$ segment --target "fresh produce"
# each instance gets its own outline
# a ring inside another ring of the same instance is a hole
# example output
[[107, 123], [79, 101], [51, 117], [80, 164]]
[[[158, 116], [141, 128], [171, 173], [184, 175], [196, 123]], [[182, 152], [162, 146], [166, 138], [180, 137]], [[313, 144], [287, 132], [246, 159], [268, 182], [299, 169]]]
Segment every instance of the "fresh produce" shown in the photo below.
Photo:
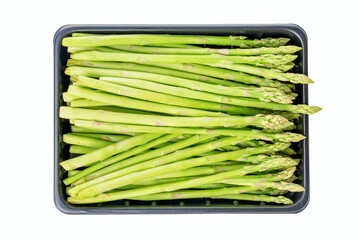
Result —
[[120, 200], [143, 201], [155, 201], [185, 199], [224, 199], [249, 202], [265, 202], [269, 204], [294, 204], [287, 193], [306, 191], [296, 176], [296, 167], [301, 161], [294, 143], [302, 141], [305, 137], [297, 130], [298, 120], [302, 114], [311, 114], [321, 111], [320, 107], [297, 104], [297, 84], [308, 84], [314, 82], [304, 74], [290, 72], [296, 65], [297, 53], [303, 49], [293, 45], [286, 45], [290, 39], [280, 38], [249, 39], [244, 36], [220, 36], [141, 34], [97, 34], [75, 33], [70, 37], [63, 38], [63, 44], [70, 54], [65, 71], [72, 83], [62, 94], [64, 105], [60, 107], [59, 117], [71, 124], [71, 132], [63, 134], [62, 141], [69, 146], [70, 157], [59, 164], [67, 173], [62, 182], [67, 186], [68, 202], [72, 204], [95, 204]]

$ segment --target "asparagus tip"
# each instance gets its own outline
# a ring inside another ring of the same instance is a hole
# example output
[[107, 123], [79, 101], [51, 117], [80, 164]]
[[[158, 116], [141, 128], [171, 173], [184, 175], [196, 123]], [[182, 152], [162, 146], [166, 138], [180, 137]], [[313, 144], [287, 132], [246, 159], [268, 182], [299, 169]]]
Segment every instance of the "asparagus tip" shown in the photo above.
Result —
[[286, 190], [292, 192], [301, 192], [305, 191], [304, 187], [303, 187], [300, 185], [294, 183], [288, 182], [283, 182], [283, 181], [279, 183], [279, 188], [277, 189], [282, 190]]
[[290, 199], [283, 196], [278, 196], [277, 199], [278, 200], [277, 203], [280, 203], [288, 205], [293, 204], [293, 201]]
[[306, 138], [306, 137], [300, 134], [289, 132], [284, 132], [286, 133], [281, 133], [277, 134], [277, 140], [281, 141], [282, 142], [298, 142]]
[[294, 125], [294, 123], [289, 121], [284, 117], [277, 115], [267, 115], [265, 116], [264, 117], [264, 121], [261, 122], [261, 125], [266, 129], [270, 129], [279, 130], [290, 127], [290, 126]]
[[286, 77], [290, 82], [304, 84], [314, 83], [314, 81], [309, 78], [309, 77], [304, 74], [287, 73]]
[[280, 46], [284, 45], [290, 41], [290, 38], [263, 38], [259, 40], [258, 41], [265, 46], [272, 46], [272, 47], [276, 46]]
[[287, 179], [291, 177], [294, 173], [296, 169], [296, 167], [294, 166], [292, 166], [281, 172], [276, 176], [279, 180]]
[[299, 105], [297, 106], [300, 106], [298, 113], [307, 114], [311, 115], [312, 114], [316, 113], [322, 110], [322, 108], [317, 106], [300, 105]]

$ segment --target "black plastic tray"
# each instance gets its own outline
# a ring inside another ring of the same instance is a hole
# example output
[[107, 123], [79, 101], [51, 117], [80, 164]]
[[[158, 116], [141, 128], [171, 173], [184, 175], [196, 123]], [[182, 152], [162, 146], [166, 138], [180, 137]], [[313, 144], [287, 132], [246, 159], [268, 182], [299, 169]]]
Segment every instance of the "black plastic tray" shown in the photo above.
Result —
[[[67, 60], [69, 56], [65, 48], [60, 44], [63, 38], [69, 36], [74, 32], [97, 33], [117, 33], [121, 34], [132, 33], [156, 33], [181, 34], [226, 35], [243, 35], [250, 38], [273, 37], [286, 37], [291, 38], [291, 44], [303, 47], [296, 62], [295, 72], [307, 74], [307, 36], [303, 29], [297, 25], [291, 24], [277, 24], [269, 25], [265, 24], [253, 25], [242, 25], [67, 25], [62, 27], [55, 33], [54, 40], [54, 201], [56, 206], [61, 212], [69, 214], [139, 214], [150, 213], [154, 214], [185, 213], [296, 213], [302, 211], [307, 205], [309, 201], [309, 149], [308, 116], [303, 116], [298, 122], [299, 132], [307, 137], [304, 141], [293, 146], [300, 154], [301, 161], [297, 170], [298, 183], [305, 187], [306, 191], [301, 193], [292, 193], [288, 195], [294, 202], [292, 206], [246, 202], [238, 202], [231, 200], [196, 199], [188, 200], [177, 200], [153, 202], [125, 201], [125, 200], [101, 204], [83, 205], [71, 205], [66, 200], [65, 187], [62, 182], [64, 171], [60, 167], [59, 162], [70, 157], [69, 149], [62, 141], [62, 134], [69, 131], [69, 122], [58, 118], [59, 107], [64, 104], [61, 98], [62, 92], [67, 90], [70, 83], [69, 77], [64, 74]], [[308, 104], [308, 92], [307, 85], [297, 86], [296, 90], [299, 95], [296, 104]]]

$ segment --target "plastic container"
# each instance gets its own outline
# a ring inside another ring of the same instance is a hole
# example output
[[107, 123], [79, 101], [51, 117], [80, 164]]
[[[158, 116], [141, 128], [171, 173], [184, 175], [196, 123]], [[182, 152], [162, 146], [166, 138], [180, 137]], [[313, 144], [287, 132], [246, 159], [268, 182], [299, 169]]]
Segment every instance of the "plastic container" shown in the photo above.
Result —
[[[297, 183], [305, 187], [306, 191], [301, 193], [291, 193], [287, 196], [293, 200], [294, 204], [290, 206], [249, 202], [238, 202], [231, 200], [197, 199], [185, 200], [176, 200], [153, 202], [128, 201], [124, 200], [100, 204], [84, 205], [70, 205], [66, 200], [65, 186], [62, 182], [65, 171], [60, 167], [59, 162], [70, 157], [69, 148], [62, 141], [62, 134], [69, 132], [70, 126], [68, 122], [58, 118], [59, 107], [64, 104], [61, 98], [62, 92], [67, 90], [70, 82], [64, 72], [69, 55], [66, 50], [61, 44], [63, 38], [69, 36], [74, 32], [95, 33], [115, 33], [122, 34], [145, 33], [182, 34], [217, 35], [243, 35], [249, 38], [276, 37], [287, 37], [291, 39], [290, 43], [303, 48], [295, 62], [294, 72], [307, 74], [307, 39], [306, 34], [302, 28], [293, 24], [286, 24], [264, 25], [259, 25], [67, 25], [60, 28], [54, 36], [54, 201], [56, 206], [61, 212], [69, 214], [141, 214], [150, 213], [154, 214], [187, 213], [296, 213], [301, 211], [308, 205], [310, 188], [309, 181], [309, 149], [308, 116], [303, 116], [298, 122], [299, 132], [307, 137], [305, 140], [292, 146], [300, 153], [301, 160], [297, 173], [298, 178]], [[296, 91], [299, 95], [296, 104], [308, 104], [308, 94], [307, 85], [297, 86]]]

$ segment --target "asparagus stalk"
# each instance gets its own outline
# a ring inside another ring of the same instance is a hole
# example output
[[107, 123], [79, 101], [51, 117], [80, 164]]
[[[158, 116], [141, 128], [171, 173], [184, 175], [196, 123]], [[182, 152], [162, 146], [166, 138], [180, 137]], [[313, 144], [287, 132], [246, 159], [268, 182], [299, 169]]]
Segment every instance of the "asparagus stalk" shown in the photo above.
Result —
[[282, 129], [294, 124], [283, 117], [274, 115], [262, 115], [247, 117], [240, 116], [218, 117], [175, 117], [169, 116], [147, 115], [143, 115], [127, 113], [114, 112], [99, 110], [94, 110], [78, 108], [64, 107], [60, 107], [60, 117], [67, 119], [76, 119], [91, 120], [109, 122], [118, 123], [137, 124], [155, 126], [164, 126], [187, 127], [228, 127], [235, 126], [238, 128], [249, 126], [254, 126], [262, 128], [277, 129]]
[[171, 154], [156, 158], [125, 168], [119, 170], [103, 176], [92, 180], [77, 186], [69, 192], [73, 195], [77, 194], [80, 191], [84, 189], [100, 183], [126, 175], [132, 173], [171, 163], [179, 160], [194, 156], [201, 153], [210, 151], [220, 146], [224, 146], [233, 144], [244, 140], [240, 137], [228, 137], [209, 143], [202, 144], [198, 146], [189, 148], [182, 151], [175, 152]]
[[71, 102], [79, 99], [81, 99], [75, 96], [73, 96], [67, 92], [63, 92], [63, 94], [62, 94], [64, 102]]
[[[189, 116], [224, 116], [227, 115], [223, 113], [189, 108], [176, 106], [170, 106], [170, 105], [153, 102], [140, 100], [107, 93], [98, 92], [94, 90], [74, 86], [70, 86], [69, 90], [71, 93], [80, 97], [87, 98], [92, 100], [105, 102], [117, 106], [138, 109], [146, 111], [150, 111], [164, 113], [172, 115]], [[95, 80], [97, 81], [101, 83], [101, 81]], [[116, 86], [116, 84], [111, 84]]]
[[[204, 91], [211, 92], [217, 94], [224, 92], [224, 95], [233, 96], [239, 96], [258, 99], [264, 101], [271, 101], [281, 103], [292, 103], [291, 99], [294, 97], [286, 95], [280, 89], [264, 87], [260, 88], [253, 88], [243, 87], [229, 88], [219, 85], [210, 89], [212, 90], [203, 90], [206, 89], [198, 85], [189, 83], [192, 89], [184, 88], [185, 82], [177, 85], [184, 85], [180, 87], [176, 86], [171, 86], [164, 84], [141, 80], [140, 79], [126, 78], [100, 77], [100, 80], [119, 84], [123, 86], [133, 87], [137, 87], [142, 89], [147, 90], [158, 92], [165, 92], [171, 94], [176, 94], [177, 96], [188, 97], [194, 95], [201, 95], [197, 98], [203, 100], [207, 99], [207, 93], [201, 94], [197, 91]], [[224, 105], [220, 110], [227, 111], [236, 111], [230, 109], [229, 105]], [[157, 82], [165, 83], [165, 81], [161, 81], [158, 77]], [[171, 84], [170, 80], [167, 84]], [[213, 99], [216, 96], [212, 95]], [[221, 96], [217, 95], [218, 99]], [[189, 97], [195, 99], [195, 97]]]
[[[246, 157], [242, 157], [231, 159], [232, 161], [245, 162], [255, 164], [257, 164], [268, 160], [280, 158], [284, 158], [284, 156], [280, 155], [268, 155], [260, 154], [262, 155], [257, 155]], [[295, 160], [294, 158], [293, 160]]]
[[[245, 98], [233, 97], [228, 97], [216, 94], [196, 91], [196, 96], [195, 93], [189, 97], [203, 100], [233, 105], [245, 107], [256, 108], [260, 108], [272, 110], [288, 111], [296, 113], [311, 114], [316, 113], [322, 109], [316, 106], [300, 105], [296, 105], [284, 104], [272, 102], [266, 102], [258, 100]], [[123, 95], [125, 91], [121, 91], [124, 87], [119, 85], [105, 82], [90, 78], [88, 77], [80, 76], [73, 79], [75, 80], [83, 85], [101, 90], [110, 92], [114, 93], [118, 93], [120, 90]], [[71, 94], [80, 96], [80, 94], [74, 92], [72, 88], [69, 88], [68, 92], [71, 92]], [[102, 101], [104, 102], [108, 101], [104, 95]], [[87, 94], [81, 96], [89, 96], [90, 92], [87, 92]], [[94, 93], [91, 95], [100, 94], [102, 93]], [[87, 91], [85, 88], [83, 91]], [[205, 116], [210, 116], [208, 115], [202, 115]], [[157, 78], [158, 82], [160, 80]], [[248, 108], [245, 110], [248, 111]], [[76, 86], [72, 86], [73, 88]]]
[[191, 64], [187, 63], [183, 64], [165, 63], [146, 63], [146, 65], [154, 66], [172, 69], [188, 72], [192, 73], [201, 74], [208, 76], [216, 77], [217, 78], [230, 80], [246, 84], [251, 84], [263, 87], [269, 87], [278, 88], [286, 93], [292, 92], [288, 86], [283, 83], [269, 79], [251, 75], [246, 73], [220, 68], [216, 68], [204, 65], [196, 64]]
[[[226, 179], [213, 183], [206, 184], [197, 186], [192, 188], [201, 188], [206, 189], [211, 188], [232, 187], [232, 185], [242, 185], [246, 186], [266, 188], [266, 189], [271, 188], [276, 189], [280, 191], [279, 189], [287, 189], [282, 191], [290, 191], [294, 192], [299, 191], [304, 191], [304, 188], [298, 185], [294, 184], [289, 184], [285, 182], [280, 182], [272, 183], [272, 181], [280, 181], [293, 176], [296, 167], [291, 167], [283, 171], [273, 174], [248, 175]], [[197, 167], [178, 171], [170, 173], [157, 176], [153, 178], [138, 182], [128, 186], [130, 188], [135, 188], [139, 186], [148, 186], [161, 184], [166, 183], [182, 181], [191, 179], [197, 176], [206, 175], [227, 171], [234, 170], [241, 167], [246, 166], [243, 164], [241, 165], [220, 166], [204, 167]], [[124, 186], [121, 190], [125, 189]], [[118, 187], [117, 190], [120, 190]]]
[[[184, 48], [191, 49], [202, 48], [199, 46], [190, 45], [182, 44], [153, 44], [149, 45], [144, 45], [150, 47], [154, 47], [171, 48]], [[244, 36], [238, 36], [239, 38], [246, 39], [246, 37]]]
[[296, 155], [297, 153], [295, 150], [289, 147], [289, 148], [283, 150], [282, 153], [288, 155]]
[[[156, 180], [162, 179], [166, 179], [184, 177], [197, 176], [204, 175], [208, 175], [217, 173], [236, 169], [245, 165], [237, 163], [236, 165], [211, 166], [207, 166], [197, 167], [181, 170], [173, 172], [167, 173], [153, 177], [154, 178], [147, 179], [143, 181], [135, 183], [135, 184], [140, 185], [138, 184], [145, 185], [153, 185], [158, 184]], [[153, 180], [155, 180], [156, 181], [151, 183], [148, 182]]]
[[153, 114], [162, 115], [166, 115], [168, 114], [158, 113], [154, 112], [144, 111], [133, 109], [125, 108], [112, 105], [110, 107], [110, 105], [108, 106], [93, 106], [85, 107], [89, 109], [94, 109], [110, 111], [115, 112], [129, 113], [140, 114], [145, 114], [149, 115]]
[[[142, 176], [146, 175], [150, 178], [151, 173], [159, 172], [160, 167], [162, 171], [166, 168], [170, 169], [176, 167], [176, 169], [199, 165], [201, 164], [197, 162], [207, 163], [221, 161], [226, 159], [225, 155], [230, 155], [235, 153], [222, 153], [222, 156], [216, 155], [218, 156], [199, 158], [203, 160], [197, 161], [193, 159], [178, 162], [164, 166], [147, 170], [145, 173], [136, 175], [128, 175], [125, 177], [126, 183], [121, 183], [122, 178], [119, 178], [106, 182], [101, 185], [100, 184], [95, 187], [91, 187], [83, 190], [75, 197], [69, 197], [68, 200], [71, 203], [80, 204], [112, 201], [117, 200], [136, 197], [146, 195], [162, 192], [171, 191], [193, 187], [226, 179], [235, 176], [242, 176], [253, 172], [264, 171], [281, 167], [285, 165], [289, 167], [294, 165], [296, 162], [276, 160], [270, 160], [257, 165], [247, 166], [231, 171], [219, 173], [212, 175], [183, 181], [152, 186], [130, 190], [115, 192], [116, 193], [98, 194], [101, 192], [107, 191], [117, 185], [117, 187], [123, 186], [131, 183], [136, 179], [140, 180]], [[247, 155], [249, 151], [252, 152], [259, 151], [260, 148], [264, 151], [264, 147], [243, 150], [242, 154]], [[271, 145], [272, 147], [280, 147], [282, 143]]]
[[[78, 67], [70, 67], [66, 69], [65, 73], [72, 76], [81, 76], [77, 78], [73, 78], [73, 80], [77, 81], [84, 86], [84, 76], [91, 77], [102, 77], [101, 79], [109, 79], [101, 76], [122, 77], [118, 80], [126, 81], [122, 78], [129, 78], [142, 79], [162, 84], [169, 85], [200, 91], [204, 91], [210, 93], [217, 94], [221, 93], [223, 95], [249, 97], [261, 99], [268, 101], [280, 101], [282, 96], [284, 98], [283, 102], [291, 103], [290, 99], [287, 99], [283, 92], [281, 90], [274, 88], [259, 88], [237, 87], [226, 87], [226, 86], [204, 83], [197, 81], [174, 77], [159, 74], [131, 71], [92, 68]], [[117, 78], [109, 78], [114, 81]], [[163, 86], [162, 90], [167, 86]]]
[[[214, 174], [216, 173], [233, 170], [246, 165], [247, 164], [235, 164], [229, 165], [211, 166], [207, 165], [202, 167], [196, 167], [187, 169], [164, 174], [142, 181], [133, 184], [135, 185], [154, 185], [159, 184], [166, 183], [166, 181], [180, 181], [190, 179], [189, 177]], [[293, 174], [297, 167], [290, 167], [283, 171], [273, 174], [251, 175], [236, 177], [219, 181], [216, 183], [224, 183], [230, 185], [240, 185], [257, 186], [256, 183], [262, 183], [266, 182], [279, 181], [290, 178]], [[215, 164], [223, 163], [219, 162]]]
[[[71, 132], [74, 133], [88, 133], [105, 134], [112, 134], [114, 133], [110, 131], [106, 132], [107, 131], [101, 131], [89, 129], [79, 127], [72, 125], [71, 126]], [[120, 134], [122, 135], [126, 135], [133, 136], [138, 135], [138, 133], [127, 132], [125, 133]]]
[[61, 166], [66, 170], [72, 170], [83, 166], [89, 164], [102, 160], [114, 155], [128, 150], [134, 147], [145, 143], [151, 140], [161, 136], [161, 134], [141, 134], [113, 144], [84, 155], [69, 159], [60, 163]]
[[244, 64], [210, 64], [211, 66], [216, 67], [224, 68], [233, 70], [243, 72], [260, 76], [270, 79], [276, 79], [280, 81], [290, 82], [295, 83], [299, 83], [304, 84], [313, 83], [313, 81], [305, 75], [304, 74], [286, 73], [279, 72], [264, 68], [260, 67], [256, 67]]
[[280, 190], [275, 190], [272, 189], [268, 190], [260, 190], [249, 192], [251, 194], [265, 195], [278, 196], [284, 195], [289, 192], [288, 191]]
[[[234, 191], [238, 190], [241, 194], [235, 194], [231, 195], [210, 197], [209, 195], [212, 195], [217, 192], [207, 192], [214, 188], [218, 191], [219, 186], [228, 191], [229, 187], [225, 185], [208, 183], [210, 184], [206, 184], [207, 188], [211, 188], [207, 190], [189, 190], [177, 191], [166, 193], [160, 193], [130, 198], [130, 200], [147, 201], [172, 200], [180, 199], [203, 198], [207, 198], [220, 199], [218, 198], [227, 199], [231, 199], [251, 201], [271, 202], [287, 204], [291, 204], [293, 203], [291, 199], [281, 196], [274, 196], [262, 195], [264, 194], [275, 195], [279, 195], [287, 191], [271, 190], [258, 190], [258, 188], [248, 187], [239, 187], [235, 188], [233, 187], [230, 191]], [[130, 189], [134, 189], [128, 186], [125, 188], [120, 188], [117, 190]], [[69, 191], [67, 187], [67, 192]], [[246, 192], [247, 194], [243, 193]]]
[[[147, 62], [166, 62], [165, 59], [170, 58], [170, 62], [179, 63], [177, 62], [194, 63], [213, 63], [214, 61], [217, 63], [232, 63], [231, 60], [235, 62], [245, 63], [268, 68], [286, 69], [290, 69], [295, 65], [291, 63], [298, 56], [294, 55], [275, 55], [269, 54], [257, 56], [239, 56], [223, 57], [221, 61], [221, 55], [217, 54], [207, 55], [167, 55], [135, 54], [131, 54], [128, 52], [107, 47], [71, 47], [67, 49], [69, 53], [81, 53], [80, 56], [88, 56], [92, 52], [101, 53], [110, 53], [109, 56], [101, 55], [103, 56], [99, 57], [103, 59], [96, 59], [96, 56], [93, 56], [94, 59], [86, 57], [88, 61], [89, 60], [95, 60], [110, 61], [108, 60], [104, 60], [113, 57], [117, 58], [123, 56], [121, 57], [126, 58], [120, 61], [126, 61], [138, 63]], [[191, 56], [195, 56], [195, 59], [189, 60]], [[85, 60], [80, 57], [79, 59], [74, 58], [78, 60]], [[288, 64], [292, 66], [281, 66], [284, 65], [288, 65]], [[149, 61], [145, 58], [150, 58]], [[121, 55], [115, 55], [116, 53]], [[136, 58], [132, 57], [136, 55]], [[220, 59], [213, 59], [218, 58]]]
[[[177, 191], [166, 193], [160, 193], [131, 198], [129, 198], [133, 200], [146, 201], [173, 200], [180, 199], [203, 198], [224, 199], [230, 199], [250, 201], [268, 202], [272, 202], [282, 204], [293, 204], [292, 200], [283, 196], [271, 196], [260, 194], [262, 195], [254, 194], [248, 194], [258, 190], [255, 188], [253, 189], [249, 187], [239, 187], [235, 188], [226, 188], [210, 190], [189, 190]], [[216, 193], [226, 192], [234, 192], [238, 191], [240, 193], [236, 194], [219, 196], [214, 196]]]
[[285, 179], [284, 178], [284, 182], [289, 182], [290, 183], [296, 180], [298, 178], [294, 175], [290, 176], [289, 178]]
[[[240, 114], [245, 113], [257, 113], [262, 111], [260, 110], [255, 110], [245, 107], [219, 103], [193, 99], [155, 92], [140, 89], [102, 81], [90, 78], [79, 76], [73, 80], [82, 83], [82, 85], [90, 87], [97, 89], [101, 89], [107, 92], [114, 94], [121, 95], [124, 97], [129, 97], [136, 98], [140, 100], [147, 100], [151, 103], [152, 102], [160, 104], [173, 105], [178, 106], [185, 109], [192, 114], [199, 114], [199, 110], [203, 114], [209, 114], [204, 116], [216, 116], [223, 116], [227, 114], [225, 114], [210, 112], [211, 111], [224, 111], [240, 113]], [[86, 96], [89, 98], [94, 98], [93, 95], [98, 96], [99, 94], [90, 94], [89, 89], [85, 89], [74, 86], [70, 86], [69, 91], [73, 93], [79, 95], [79, 91], [87, 91], [87, 95], [81, 95]], [[171, 112], [167, 106], [163, 106], [162, 111], [167, 113]], [[199, 92], [186, 89], [185, 88], [185, 92], [193, 92], [197, 93]], [[216, 95], [217, 100], [222, 96]], [[104, 102], [109, 100], [104, 98]], [[198, 110], [191, 109], [195, 107]], [[165, 90], [163, 88], [159, 90]]]
[[225, 45], [238, 46], [243, 48], [260, 47], [276, 47], [284, 45], [291, 39], [287, 38], [267, 38], [250, 40], [244, 39], [240, 36], [217, 36], [195, 35], [175, 35], [153, 34], [124, 34], [120, 35], [87, 36], [81, 37], [65, 37], [62, 42], [63, 46], [69, 47], [78, 46], [82, 47], [93, 46], [102, 46], [125, 45], [140, 45], [163, 44], [198, 44], [221, 45]]
[[84, 146], [94, 148], [103, 148], [113, 143], [111, 142], [99, 139], [96, 139], [88, 137], [81, 136], [70, 134], [64, 134], [63, 137], [63, 141], [68, 144], [72, 144]]
[[91, 61], [69, 59], [66, 65], [70, 67], [72, 66], [93, 67], [97, 68], [122, 70], [135, 71], [154, 73], [159, 74], [194, 80], [220, 85], [232, 87], [242, 86], [245, 87], [249, 85], [247, 85], [225, 80], [199, 74], [176, 70], [172, 69], [153, 66], [149, 65], [146, 65], [131, 63], [109, 62]]
[[273, 114], [282, 116], [288, 119], [288, 120], [292, 120], [299, 119], [301, 115], [302, 114], [289, 112], [283, 111], [272, 111], [271, 113]]
[[262, 66], [268, 64], [272, 64], [277, 65], [286, 64], [296, 59], [297, 55], [274, 55], [246, 56], [226, 56], [218, 54], [204, 55], [177, 55], [143, 54], [133, 53], [93, 51], [84, 51], [82, 52], [72, 53], [70, 57], [73, 59], [81, 60], [100, 61], [116, 61], [121, 62], [148, 63], [210, 63], [225, 64], [242, 63], [249, 64], [257, 66]]
[[[143, 180], [158, 175], [173, 171], [204, 165], [208, 163], [213, 163], [222, 161], [227, 160], [232, 156], [244, 154], [245, 155], [249, 155], [267, 151], [270, 149], [281, 149], [288, 144], [280, 143], [275, 144], [256, 148], [250, 148], [242, 150], [237, 151], [218, 154], [210, 156], [197, 158], [193, 159], [182, 160], [177, 162], [168, 164], [161, 166], [155, 167], [138, 172], [135, 174], [128, 174], [124, 176], [115, 178], [86, 188], [77, 193], [76, 196], [82, 198], [94, 196], [104, 192], [124, 186], [129, 185], [135, 182]], [[246, 168], [247, 167], [242, 167], [238, 169]], [[73, 192], [69, 195], [73, 196]], [[234, 171], [230, 171], [226, 173], [233, 172]], [[246, 166], [250, 168], [250, 166]]]
[[[269, 68], [273, 71], [282, 72], [286, 72], [292, 69], [295, 65], [294, 63], [290, 62], [289, 63], [280, 65], [268, 64], [265, 65], [265, 64], [261, 67]], [[257, 65], [260, 66], [262, 65]]]
[[69, 149], [69, 152], [75, 154], [86, 154], [91, 152], [97, 150], [97, 148], [88, 147], [79, 145], [71, 145]]
[[256, 130], [247, 130], [233, 129], [215, 128], [211, 129], [203, 128], [196, 128], [174, 127], [168, 127], [136, 125], [129, 125], [123, 124], [109, 123], [94, 121], [79, 120], [75, 120], [75, 126], [92, 129], [99, 130], [116, 133], [131, 132], [137, 132], [160, 133], [170, 133], [193, 134], [205, 134], [239, 136], [247, 137], [254, 139], [264, 140], [269, 141], [294, 142], [299, 142], [305, 138], [303, 135], [289, 132], [279, 133], [267, 133]]
[[242, 194], [248, 192], [254, 191], [259, 189], [260, 188], [244, 187], [227, 187], [223, 188], [207, 190], [186, 190], [170, 192], [166, 192], [136, 197], [132, 197], [129, 199], [136, 200], [147, 201], [170, 200], [182, 199], [201, 198], [207, 198], [214, 197], [222, 195], [238, 194]]
[[230, 199], [239, 200], [252, 201], [271, 202], [286, 204], [293, 204], [293, 201], [290, 199], [283, 196], [272, 196], [262, 195], [244, 194], [238, 194], [234, 195], [229, 195], [214, 197], [217, 199]]
[[114, 156], [104, 160], [90, 167], [85, 169], [77, 174], [66, 179], [64, 181], [65, 184], [68, 185], [102, 168], [132, 156], [147, 150], [155, 146], [164, 142], [166, 142], [174, 138], [175, 137], [179, 136], [179, 134], [170, 134], [164, 136], [158, 137], [161, 135], [155, 135], [146, 142], [142, 142], [143, 145], [138, 146]]
[[65, 135], [80, 136], [85, 137], [98, 139], [112, 142], [116, 142], [124, 140], [129, 138], [129, 136], [125, 135], [104, 134], [94, 133], [69, 133]]
[[117, 51], [111, 48], [107, 47], [68, 47], [67, 51], [69, 52], [67, 53], [76, 53], [89, 51], [93, 51], [110, 52], [127, 53], [129, 52], [123, 51], [117, 50]]
[[102, 106], [109, 106], [109, 104], [108, 103], [98, 102], [100, 101], [95, 101], [87, 99], [81, 99], [83, 98], [75, 100], [70, 103], [70, 106], [75, 107], [85, 107]]
[[247, 179], [231, 179], [229, 180], [223, 180], [219, 182], [229, 184], [233, 185], [250, 186], [261, 186], [265, 188], [270, 188], [275, 189], [288, 191], [293, 192], [302, 192], [306, 190], [301, 186], [297, 184], [285, 182], [261, 182], [251, 181]]
[[267, 47], [248, 49], [232, 49], [224, 48], [220, 49], [216, 48], [171, 48], [155, 47], [132, 45], [120, 45], [118, 46], [111, 46], [111, 48], [125, 51], [130, 52], [152, 54], [179, 54], [181, 55], [186, 54], [195, 55], [210, 54], [233, 55], [251, 56], [269, 54], [292, 54], [302, 49], [301, 47], [289, 45], [272, 48], [265, 48]]
[[190, 146], [208, 139], [212, 139], [214, 137], [211, 135], [196, 135], [172, 144], [154, 150], [150, 152], [141, 154], [133, 157], [111, 165], [85, 177], [85, 180], [88, 181], [105, 175], [127, 167], [143, 162], [150, 159], [155, 159], [172, 153], [178, 150], [183, 149]]

